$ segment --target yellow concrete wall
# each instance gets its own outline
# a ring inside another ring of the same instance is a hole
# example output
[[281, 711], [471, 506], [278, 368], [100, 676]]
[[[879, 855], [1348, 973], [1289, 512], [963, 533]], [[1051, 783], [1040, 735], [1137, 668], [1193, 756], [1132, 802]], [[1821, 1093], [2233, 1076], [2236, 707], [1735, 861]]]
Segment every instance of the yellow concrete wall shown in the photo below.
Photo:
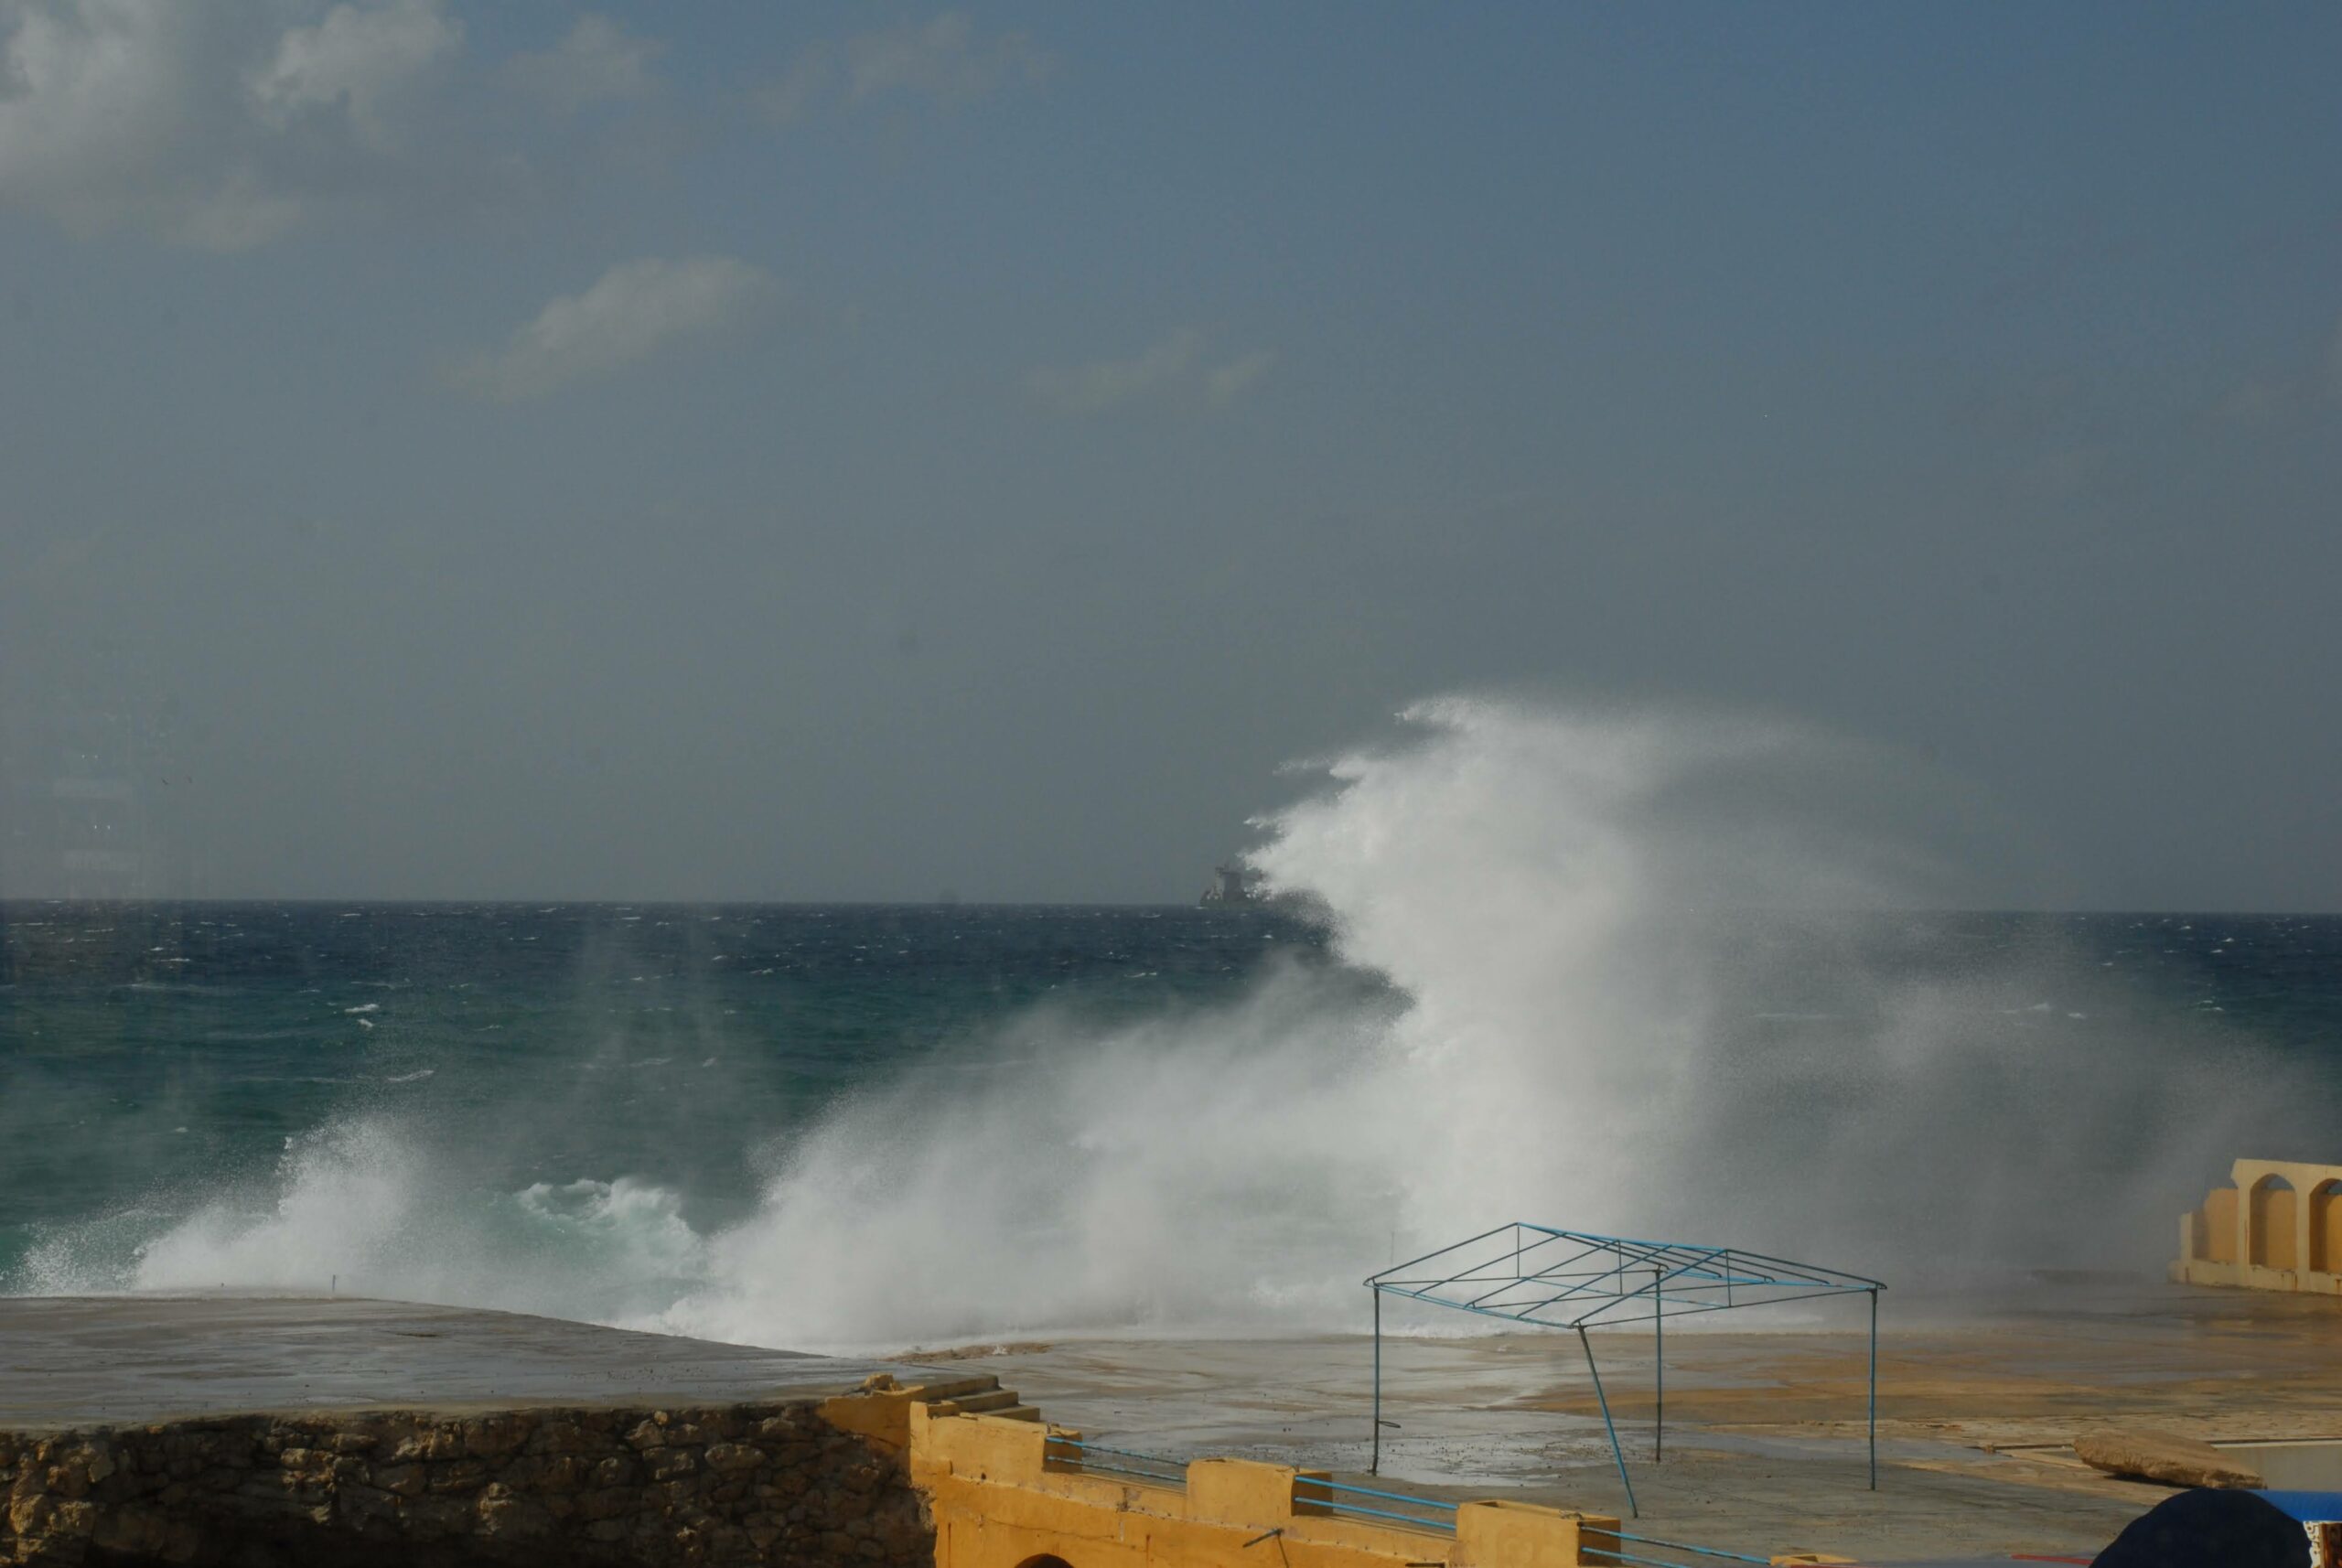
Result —
[[2239, 1158], [2232, 1166], [2232, 1186], [2213, 1190], [2200, 1209], [2182, 1217], [2180, 1255], [2171, 1268], [2172, 1277], [2184, 1283], [2342, 1294], [2342, 1198], [2335, 1195], [2342, 1184], [2342, 1166]]
[[2332, 1273], [2342, 1272], [2342, 1183], [2329, 1182], [2315, 1187], [2310, 1194], [2306, 1230], [2310, 1240], [2311, 1253], [2305, 1267], [2314, 1272]]
[[2234, 1262], [2238, 1259], [2239, 1216], [2237, 1189], [2229, 1187], [2217, 1190], [2208, 1196], [2205, 1210], [2208, 1236], [2208, 1249], [2204, 1255], [2211, 1259]]
[[[1322, 1474], [1244, 1460], [1204, 1458], [1187, 1466], [1185, 1488], [1084, 1472], [1077, 1462], [1054, 1457], [1048, 1438], [1080, 1434], [1030, 1422], [936, 1412], [914, 1403], [908, 1412], [911, 1478], [929, 1499], [937, 1533], [937, 1568], [1037, 1568], [1037, 1560], [1053, 1559], [1072, 1568], [1386, 1568], [1436, 1563], [1447, 1568], [1567, 1568], [1610, 1561], [1595, 1548], [1617, 1520], [1512, 1503], [1466, 1503], [1458, 1508], [1456, 1536], [1330, 1514]], [[1274, 1541], [1275, 1557], [1262, 1557], [1263, 1536]]]

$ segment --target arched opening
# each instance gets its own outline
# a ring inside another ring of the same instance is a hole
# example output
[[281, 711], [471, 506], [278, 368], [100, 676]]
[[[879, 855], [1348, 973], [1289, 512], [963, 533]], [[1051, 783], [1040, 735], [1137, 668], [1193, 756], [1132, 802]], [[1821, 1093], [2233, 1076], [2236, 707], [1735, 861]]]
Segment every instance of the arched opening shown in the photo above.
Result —
[[1028, 1558], [1017, 1564], [1017, 1568], [1072, 1568], [1065, 1560], [1053, 1554], [1044, 1553]]
[[2270, 1175], [2256, 1181], [2250, 1192], [2251, 1264], [2276, 1270], [2291, 1270], [2298, 1266], [2295, 1251], [2296, 1194], [2291, 1185], [2281, 1176]]
[[2342, 1267], [2342, 1181], [2328, 1181], [2316, 1185], [2308, 1197], [2309, 1239], [2310, 1257], [2305, 1267], [2314, 1272], [2334, 1273]]

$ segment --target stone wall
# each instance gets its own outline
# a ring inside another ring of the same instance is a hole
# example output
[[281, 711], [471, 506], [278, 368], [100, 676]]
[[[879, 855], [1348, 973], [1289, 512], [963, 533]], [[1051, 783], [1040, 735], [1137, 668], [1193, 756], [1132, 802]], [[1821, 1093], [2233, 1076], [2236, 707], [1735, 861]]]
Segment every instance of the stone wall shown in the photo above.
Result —
[[59, 1434], [0, 1434], [0, 1564], [176, 1563], [260, 1568], [313, 1563], [465, 1568], [477, 1564], [870, 1564], [874, 1568], [929, 1568], [934, 1536], [896, 1444], [833, 1423], [811, 1402], [663, 1410], [544, 1409], [454, 1417], [399, 1412], [239, 1416]]

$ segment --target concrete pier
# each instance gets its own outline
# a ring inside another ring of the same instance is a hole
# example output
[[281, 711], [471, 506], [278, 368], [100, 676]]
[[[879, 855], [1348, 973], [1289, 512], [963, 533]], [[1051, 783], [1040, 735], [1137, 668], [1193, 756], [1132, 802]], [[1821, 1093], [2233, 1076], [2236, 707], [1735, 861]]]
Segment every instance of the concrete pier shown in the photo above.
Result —
[[265, 1565], [325, 1562], [441, 1568], [571, 1563], [658, 1568], [670, 1564], [865, 1563], [874, 1568], [927, 1568], [934, 1539], [888, 1421], [867, 1416], [893, 1396], [862, 1391], [878, 1366], [490, 1313], [360, 1300], [208, 1297], [0, 1300], [0, 1563], [75, 1565], [98, 1563]]
[[851, 1391], [881, 1365], [648, 1334], [519, 1315], [346, 1297], [220, 1295], [0, 1298], [0, 1428], [37, 1431], [249, 1412], [403, 1407], [458, 1412], [485, 1408], [679, 1403], [824, 1397]]

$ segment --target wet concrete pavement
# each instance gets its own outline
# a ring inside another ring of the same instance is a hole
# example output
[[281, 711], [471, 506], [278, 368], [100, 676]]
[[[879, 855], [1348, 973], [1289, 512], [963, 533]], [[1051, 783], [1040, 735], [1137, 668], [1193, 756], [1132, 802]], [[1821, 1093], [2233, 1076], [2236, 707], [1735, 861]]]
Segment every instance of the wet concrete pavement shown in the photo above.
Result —
[[255, 1412], [379, 1408], [440, 1410], [821, 1398], [853, 1389], [878, 1365], [657, 1336], [515, 1315], [340, 1297], [221, 1295], [0, 1299], [0, 1427], [41, 1430]]
[[[1593, 1336], [1647, 1534], [1762, 1556], [1801, 1549], [1894, 1563], [2017, 1552], [2090, 1557], [2167, 1491], [2098, 1475], [2071, 1456], [2073, 1433], [2100, 1420], [2160, 1425], [2209, 1439], [2342, 1436], [2342, 1302], [2103, 1279], [2051, 1281], [1994, 1299], [1900, 1302], [1887, 1311], [1880, 1357], [1879, 1490], [1870, 1491], [1865, 1455], [1866, 1339], [1820, 1318], [1787, 1332], [1668, 1331], [1665, 1459], [1653, 1462], [1651, 1342], [1646, 1332]], [[1369, 1462], [1370, 1342], [1361, 1336], [1284, 1340], [1070, 1341], [969, 1358], [970, 1369], [994, 1372], [1049, 1417], [1121, 1446], [1179, 1456], [1222, 1452], [1319, 1467], [1362, 1479]], [[1625, 1495], [1574, 1335], [1386, 1339], [1382, 1484], [1453, 1498], [1491, 1495], [1624, 1514]]]
[[[2165, 1491], [2097, 1475], [2072, 1458], [2070, 1438], [2085, 1423], [2127, 1420], [2212, 1439], [2342, 1438], [2342, 1302], [2126, 1281], [2056, 1281], [1987, 1302], [1896, 1300], [1886, 1314], [1880, 1354], [1879, 1489], [1870, 1491], [1864, 1453], [1865, 1339], [1821, 1317], [1765, 1333], [1668, 1330], [1665, 1459], [1652, 1460], [1651, 1341], [1646, 1333], [1594, 1335], [1646, 1534], [1758, 1556], [1813, 1549], [1884, 1563], [2022, 1552], [2088, 1558]], [[1121, 1446], [1182, 1458], [1216, 1454], [1252, 1456], [1368, 1478], [1370, 1345], [1364, 1337], [1075, 1340], [907, 1353], [887, 1362], [816, 1358], [495, 1313], [359, 1300], [210, 1295], [0, 1300], [0, 1425], [39, 1429], [255, 1411], [402, 1407], [453, 1411], [514, 1406], [818, 1398], [852, 1389], [873, 1370], [994, 1373], [1053, 1420]], [[1381, 1485], [1454, 1499], [1489, 1495], [1624, 1514], [1625, 1496], [1574, 1337], [1542, 1333], [1441, 1338], [1413, 1332], [1386, 1341]]]

